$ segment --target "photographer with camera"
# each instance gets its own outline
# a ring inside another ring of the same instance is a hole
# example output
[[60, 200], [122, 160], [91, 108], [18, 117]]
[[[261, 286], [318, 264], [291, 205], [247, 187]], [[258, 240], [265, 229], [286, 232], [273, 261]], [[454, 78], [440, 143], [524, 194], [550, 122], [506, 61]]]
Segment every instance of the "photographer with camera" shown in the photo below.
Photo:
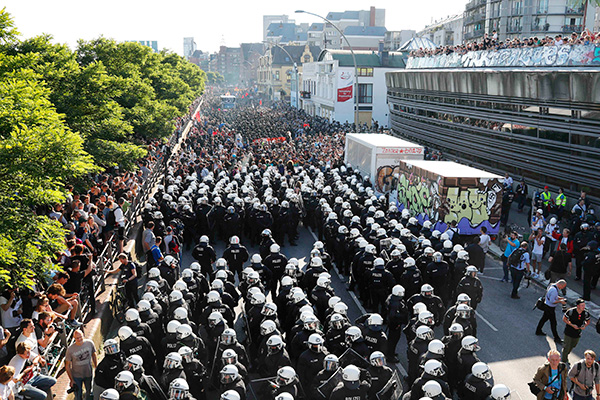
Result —
[[[596, 362], [596, 355], [594, 351], [590, 350], [586, 350], [584, 353], [584, 358], [572, 366], [568, 374], [569, 377], [573, 384], [573, 400], [591, 400], [600, 398], [600, 366], [598, 362]], [[595, 396], [592, 395], [594, 388], [596, 392]]]
[[556, 350], [552, 349], [547, 354], [547, 361], [543, 366], [539, 367], [533, 379], [533, 382], [540, 391], [537, 395], [537, 399], [541, 400], [545, 399], [550, 400], [565, 400], [567, 389], [567, 382], [568, 382], [566, 365], [560, 361], [561, 357], [560, 353]]

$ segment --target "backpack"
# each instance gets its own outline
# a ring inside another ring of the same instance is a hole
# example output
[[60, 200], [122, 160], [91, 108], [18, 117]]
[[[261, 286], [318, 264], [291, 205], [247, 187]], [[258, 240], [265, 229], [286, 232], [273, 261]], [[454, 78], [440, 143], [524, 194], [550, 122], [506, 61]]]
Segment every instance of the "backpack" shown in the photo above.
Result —
[[526, 250], [522, 248], [517, 249], [511, 253], [508, 259], [508, 264], [512, 267], [518, 267], [521, 261], [522, 257], [526, 252]]
[[[592, 365], [593, 376], [595, 380], [595, 378], [598, 372], [599, 367], [600, 369], [600, 365], [598, 362], [594, 361]], [[581, 371], [583, 364], [586, 361], [582, 360], [576, 363], [577, 369], [577, 373], [577, 377]], [[572, 391], [574, 387], [574, 382], [572, 380], [571, 384], [571, 387], [569, 391]]]
[[115, 217], [115, 213], [113, 209], [110, 209], [108, 213], [106, 219], [106, 226], [109, 227], [114, 227], [115, 225], [116, 220]]

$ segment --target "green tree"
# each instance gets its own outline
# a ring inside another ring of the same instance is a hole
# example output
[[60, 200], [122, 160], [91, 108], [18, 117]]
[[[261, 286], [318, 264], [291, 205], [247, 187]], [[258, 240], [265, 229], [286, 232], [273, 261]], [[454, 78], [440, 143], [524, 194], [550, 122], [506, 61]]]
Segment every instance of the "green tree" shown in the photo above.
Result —
[[49, 261], [55, 252], [64, 249], [64, 230], [60, 224], [43, 216], [36, 215], [35, 209], [41, 205], [50, 205], [64, 200], [64, 182], [84, 175], [94, 170], [92, 158], [84, 151], [82, 138], [65, 126], [64, 122], [48, 99], [48, 90], [37, 81], [35, 72], [28, 70], [21, 70], [13, 72], [0, 74], [0, 285], [31, 285], [35, 277], [42, 276], [53, 268]]

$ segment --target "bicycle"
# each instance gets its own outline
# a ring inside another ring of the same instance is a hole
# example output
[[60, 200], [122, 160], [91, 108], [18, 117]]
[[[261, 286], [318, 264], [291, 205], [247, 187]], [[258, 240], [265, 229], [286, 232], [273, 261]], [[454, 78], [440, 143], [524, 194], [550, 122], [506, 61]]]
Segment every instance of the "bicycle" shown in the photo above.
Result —
[[128, 302], [125, 296], [125, 283], [119, 283], [111, 295], [110, 304], [110, 308], [113, 318], [119, 322], [119, 323], [123, 323], [125, 319], [125, 312], [127, 308]]

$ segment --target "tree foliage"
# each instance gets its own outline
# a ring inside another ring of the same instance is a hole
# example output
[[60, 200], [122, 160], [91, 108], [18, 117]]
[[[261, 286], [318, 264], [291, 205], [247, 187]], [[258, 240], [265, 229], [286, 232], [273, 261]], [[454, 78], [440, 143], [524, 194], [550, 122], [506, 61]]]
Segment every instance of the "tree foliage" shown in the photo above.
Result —
[[74, 51], [65, 45], [52, 43], [52, 36], [46, 35], [20, 40], [11, 16], [3, 8], [0, 12], [0, 285], [32, 285], [33, 279], [47, 273], [53, 268], [49, 261], [55, 252], [63, 249], [65, 231], [59, 223], [34, 212], [41, 207], [64, 201], [64, 184], [79, 180], [106, 167], [118, 165], [124, 170], [131, 169], [146, 153], [145, 147], [149, 139], [163, 139], [173, 132], [175, 117], [186, 113], [189, 105], [204, 89], [205, 74], [196, 66], [169, 52], [153, 53], [151, 49], [136, 43], [118, 43], [113, 40], [102, 38], [87, 42], [81, 41]]

